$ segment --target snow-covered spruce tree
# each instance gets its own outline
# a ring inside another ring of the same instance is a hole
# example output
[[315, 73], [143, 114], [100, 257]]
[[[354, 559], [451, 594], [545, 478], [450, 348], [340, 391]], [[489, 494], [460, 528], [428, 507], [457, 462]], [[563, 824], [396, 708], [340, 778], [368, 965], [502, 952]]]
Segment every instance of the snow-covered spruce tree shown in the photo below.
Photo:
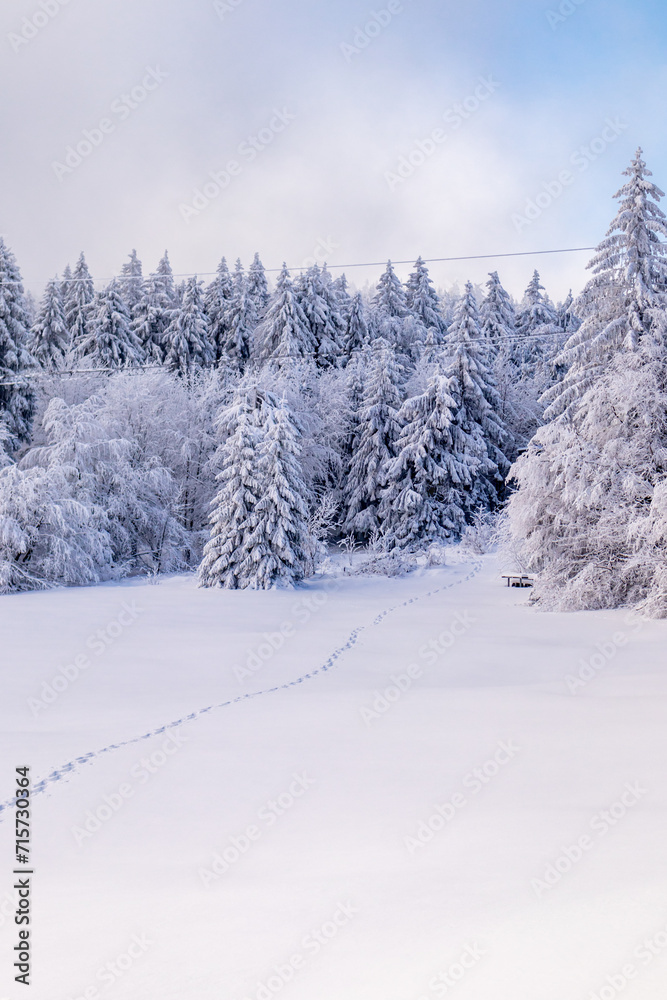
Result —
[[84, 253], [82, 251], [73, 272], [64, 297], [64, 305], [66, 322], [70, 337], [70, 342], [73, 349], [78, 352], [82, 344], [89, 339], [91, 331], [91, 324], [95, 306], [95, 295], [94, 284], [86, 262]]
[[220, 360], [224, 353], [228, 334], [228, 322], [227, 313], [234, 291], [234, 285], [225, 257], [222, 257], [213, 280], [207, 287], [204, 300], [204, 310], [208, 324], [209, 338], [214, 348], [216, 361]]
[[406, 400], [397, 415], [401, 429], [396, 445], [397, 457], [388, 464], [380, 511], [383, 538], [386, 546], [410, 549], [420, 548], [434, 541], [460, 536], [466, 524], [466, 514], [470, 506], [469, 499], [484, 461], [476, 446], [471, 454], [469, 435], [458, 422], [459, 402], [453, 393], [457, 392], [456, 379], [435, 374], [430, 381], [424, 393]]
[[252, 518], [254, 526], [248, 540], [253, 569], [254, 587], [268, 589], [275, 584], [292, 585], [307, 576], [312, 568], [312, 545], [308, 530], [307, 489], [300, 464], [301, 432], [283, 398], [280, 402], [266, 394], [259, 454], [261, 474], [265, 483], [265, 491], [254, 510]]
[[377, 286], [372, 302], [373, 307], [369, 319], [372, 340], [379, 336], [393, 345], [399, 354], [403, 368], [407, 372], [415, 361], [420, 357], [427, 336], [427, 332], [420, 318], [408, 308], [406, 290], [396, 275], [390, 260]]
[[468, 495], [466, 513], [471, 514], [478, 509], [493, 507], [496, 503], [509, 467], [503, 448], [508, 436], [499, 414], [500, 402], [490, 361], [488, 343], [482, 336], [475, 292], [472, 283], [468, 282], [446, 338], [444, 360], [445, 373], [452, 377], [450, 391], [457, 401], [456, 419], [466, 437], [466, 444], [462, 452], [474, 466], [473, 486]]
[[361, 293], [357, 292], [353, 297], [350, 304], [345, 337], [345, 354], [349, 358], [369, 345], [370, 338], [365, 305]]
[[265, 310], [268, 305], [270, 296], [264, 267], [259, 257], [258, 253], [255, 253], [253, 260], [248, 270], [247, 283], [247, 287], [248, 293], [255, 304], [256, 313], [259, 321], [263, 318]]
[[559, 332], [554, 338], [556, 349], [551, 361], [550, 386], [539, 400], [537, 405], [534, 409], [542, 415], [547, 401], [546, 397], [555, 398], [559, 395], [558, 385], [567, 374], [567, 365], [560, 359], [563, 347], [581, 327], [581, 321], [576, 313], [572, 291], [570, 290], [565, 300], [556, 307], [556, 320]]
[[242, 371], [250, 355], [250, 348], [257, 323], [256, 303], [254, 297], [249, 294], [247, 282], [240, 260], [237, 260], [233, 283], [232, 292], [226, 307], [226, 330], [221, 357], [225, 357], [234, 369]]
[[536, 270], [524, 296], [511, 339], [502, 342], [494, 360], [495, 373], [502, 404], [500, 412], [510, 431], [512, 440], [508, 445], [508, 453], [513, 459], [523, 449], [543, 421], [544, 404], [543, 396], [559, 377], [555, 357], [563, 342], [563, 335], [556, 311], [545, 294]]
[[195, 369], [212, 364], [214, 359], [214, 350], [209, 338], [206, 318], [203, 308], [203, 294], [201, 284], [195, 275], [187, 281], [181, 308], [176, 312], [165, 334], [165, 363], [174, 371], [184, 374], [191, 372]]
[[133, 249], [129, 256], [129, 260], [122, 265], [119, 282], [121, 290], [130, 318], [134, 319], [140, 302], [144, 294], [144, 286], [142, 264], [138, 258], [136, 250]]
[[0, 415], [0, 469], [4, 468], [12, 463], [9, 453], [10, 447], [10, 435], [3, 418]]
[[13, 453], [29, 441], [35, 406], [34, 394], [26, 372], [36, 364], [27, 348], [28, 334], [28, 320], [20, 271], [13, 254], [0, 236], [0, 419], [4, 424], [7, 435], [5, 449]]
[[558, 339], [560, 332], [556, 310], [544, 292], [539, 273], [536, 269], [526, 291], [516, 318], [516, 335], [510, 355], [515, 364], [520, 377], [523, 381], [532, 380], [540, 384], [541, 391], [548, 389], [551, 381], [551, 362], [562, 346]]
[[292, 583], [306, 575], [309, 563], [304, 487], [299, 466], [299, 432], [285, 405], [281, 405], [273, 395], [255, 385], [245, 384], [238, 389], [231, 406], [220, 415], [220, 431], [228, 435], [220, 448], [219, 459], [221, 469], [218, 478], [221, 488], [211, 505], [211, 537], [205, 548], [199, 574], [200, 586], [234, 589], [267, 589], [281, 582]]
[[482, 335], [488, 345], [488, 355], [491, 362], [500, 401], [498, 413], [509, 434], [504, 450], [509, 461], [513, 460], [531, 437], [539, 423], [541, 415], [541, 407], [538, 400], [543, 387], [541, 382], [537, 389], [531, 384], [527, 384], [514, 358], [517, 342], [516, 315], [512, 299], [501, 283], [497, 272], [491, 272], [486, 284], [487, 292], [480, 309], [480, 325]]
[[509, 532], [527, 568], [539, 573], [536, 595], [546, 608], [575, 609], [635, 606], [654, 614], [666, 615], [663, 513], [667, 472], [667, 324], [665, 313], [665, 246], [657, 235], [667, 236], [667, 226], [657, 203], [662, 194], [650, 181], [640, 152], [626, 174], [631, 180], [620, 190], [621, 209], [591, 264], [597, 273], [583, 293], [584, 323], [562, 354], [574, 364], [551, 408], [552, 421], [538, 431], [526, 453], [513, 465], [512, 476], [518, 486], [508, 505]]
[[352, 302], [352, 297], [349, 291], [347, 279], [345, 273], [343, 273], [333, 281], [333, 287], [336, 297], [338, 305], [338, 311], [343, 321], [344, 327], [348, 324]]
[[325, 277], [316, 264], [309, 268], [295, 286], [295, 292], [308, 323], [315, 342], [315, 360], [319, 368], [329, 368], [339, 363], [343, 352], [344, 322], [338, 310], [338, 300], [327, 272]]
[[446, 324], [440, 310], [440, 301], [429, 275], [428, 269], [420, 255], [415, 264], [414, 269], [406, 283], [406, 301], [408, 309], [415, 315], [427, 332], [431, 334], [430, 342], [437, 344], [442, 343], [446, 329]]
[[384, 317], [401, 319], [407, 314], [407, 302], [405, 290], [395, 273], [391, 261], [388, 261], [385, 270], [378, 282], [375, 294], [373, 298], [373, 305]]
[[180, 309], [182, 307], [187, 286], [187, 279], [182, 279], [181, 281], [174, 284], [174, 290], [176, 309]]
[[177, 308], [179, 301], [176, 286], [167, 250], [165, 253], [158, 263], [155, 273], [155, 277], [160, 282], [160, 286], [169, 304], [173, 308]]
[[201, 586], [241, 589], [252, 585], [251, 554], [247, 540], [251, 531], [250, 518], [261, 497], [264, 484], [258, 465], [259, 444], [261, 439], [261, 411], [264, 401], [263, 394], [253, 387], [244, 386], [239, 388], [230, 406], [222, 411], [217, 421], [218, 429], [223, 441], [216, 457], [221, 470], [217, 477], [220, 489], [211, 504], [212, 510], [210, 516], [211, 532], [199, 570], [199, 582]]
[[163, 364], [166, 350], [165, 336], [177, 309], [177, 300], [172, 271], [166, 251], [155, 272], [145, 280], [144, 292], [135, 309], [132, 321], [132, 328], [141, 343], [147, 361]]
[[67, 264], [64, 269], [62, 278], [60, 282], [60, 291], [63, 304], [65, 304], [68, 298], [71, 289], [70, 288], [73, 277], [71, 268], [69, 264]]
[[581, 321], [575, 310], [573, 294], [571, 288], [564, 302], [558, 304], [557, 311], [557, 321], [560, 328], [568, 338], [578, 331], [581, 325]]
[[291, 360], [303, 358], [314, 358], [317, 346], [308, 321], [296, 296], [286, 264], [283, 264], [275, 289], [266, 308], [264, 318], [257, 327], [255, 333], [256, 355], [262, 362], [270, 359], [280, 366], [289, 364]]
[[37, 320], [30, 332], [29, 348], [32, 355], [42, 368], [56, 370], [62, 366], [68, 349], [69, 333], [66, 324], [60, 284], [56, 278], [49, 281], [45, 290]]
[[396, 443], [399, 432], [397, 416], [402, 402], [400, 388], [402, 377], [401, 368], [392, 345], [379, 338], [373, 346], [366, 373], [366, 382], [358, 414], [350, 464], [344, 488], [344, 533], [354, 533], [360, 540], [368, 540], [372, 532], [380, 529], [379, 513], [382, 491], [387, 484], [387, 470], [390, 462], [396, 455]]
[[80, 343], [78, 351], [81, 356], [89, 358], [98, 366], [104, 368], [115, 368], [142, 364], [145, 358], [144, 350], [136, 334], [130, 324], [130, 317], [117, 279], [113, 279], [107, 288], [100, 292], [97, 298], [95, 311], [89, 324], [89, 332], [87, 338]]
[[377, 336], [381, 337], [397, 349], [404, 350], [404, 328], [408, 310], [405, 290], [395, 273], [392, 264], [388, 261], [386, 268], [378, 283], [375, 294], [372, 299], [374, 324], [377, 331]]
[[638, 149], [630, 166], [624, 173], [629, 179], [614, 196], [620, 203], [617, 213], [588, 267], [594, 274], [576, 301], [575, 309], [582, 322], [555, 360], [568, 369], [565, 378], [546, 392], [545, 400], [548, 404], [545, 419], [553, 419], [576, 403], [619, 349], [635, 349], [642, 341], [645, 345], [652, 341], [662, 344], [664, 317], [664, 291], [667, 286], [667, 265], [664, 240], [667, 236], [667, 221], [658, 203], [665, 194], [649, 179], [652, 175], [642, 157], [642, 150]]
[[480, 309], [480, 322], [482, 334], [489, 343], [492, 357], [497, 357], [500, 353], [509, 356], [516, 336], [516, 317], [514, 307], [510, 296], [501, 283], [497, 272], [491, 272], [486, 283], [487, 292]]
[[352, 459], [362, 407], [365, 386], [367, 379], [367, 368], [370, 354], [367, 344], [365, 350], [356, 350], [351, 356], [345, 369], [345, 405], [341, 407], [344, 417], [342, 424], [344, 429], [341, 450], [344, 457], [346, 471], [348, 471]]

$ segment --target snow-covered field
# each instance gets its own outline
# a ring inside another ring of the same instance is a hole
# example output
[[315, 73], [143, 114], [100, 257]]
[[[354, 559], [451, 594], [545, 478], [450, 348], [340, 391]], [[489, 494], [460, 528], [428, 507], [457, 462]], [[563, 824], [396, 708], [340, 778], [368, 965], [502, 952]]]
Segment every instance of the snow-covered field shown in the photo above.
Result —
[[[15, 766], [30, 764], [35, 781], [52, 776], [34, 803], [34, 1000], [270, 1000], [414, 1000], [446, 996], [469, 1000], [657, 999], [664, 996], [667, 967], [666, 771], [667, 743], [666, 623], [631, 621], [624, 612], [544, 614], [527, 606], [528, 592], [503, 587], [493, 556], [393, 580], [345, 578], [332, 585], [316, 579], [295, 591], [245, 592], [199, 590], [190, 576], [0, 598], [0, 628], [3, 636], [2, 801], [11, 797]], [[5, 809], [0, 827], [0, 943], [3, 955], [0, 998], [24, 995], [7, 971], [17, 932], [13, 922], [11, 813]], [[134, 739], [208, 706], [220, 706], [143, 741]], [[129, 741], [67, 770], [68, 761]]]

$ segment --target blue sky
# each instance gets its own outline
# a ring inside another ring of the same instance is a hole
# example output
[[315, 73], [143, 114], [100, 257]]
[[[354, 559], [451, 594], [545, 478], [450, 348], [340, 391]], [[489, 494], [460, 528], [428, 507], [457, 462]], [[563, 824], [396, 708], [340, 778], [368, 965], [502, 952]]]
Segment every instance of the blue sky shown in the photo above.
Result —
[[[613, 194], [637, 145], [641, 144], [658, 183], [667, 187], [667, 145], [663, 124], [667, 69], [667, 12], [658, 0], [477, 0], [397, 0], [321, 2], [312, 0], [206, 0], [41, 0], [3, 3], [0, 19], [3, 154], [1, 176], [0, 229], [19, 257], [28, 285], [36, 291], [84, 248], [94, 274], [106, 280], [135, 246], [148, 271], [167, 247], [176, 273], [211, 272], [222, 254], [247, 262], [257, 249], [268, 268], [326, 257], [332, 264], [525, 251], [594, 245], [614, 214]], [[509, 289], [520, 295], [536, 265], [554, 299], [585, 281], [586, 253], [432, 265], [438, 284], [485, 279], [488, 270], [497, 268]], [[377, 267], [348, 272], [358, 284], [378, 278]], [[66, 150], [81, 143], [85, 155], [67, 167]]]

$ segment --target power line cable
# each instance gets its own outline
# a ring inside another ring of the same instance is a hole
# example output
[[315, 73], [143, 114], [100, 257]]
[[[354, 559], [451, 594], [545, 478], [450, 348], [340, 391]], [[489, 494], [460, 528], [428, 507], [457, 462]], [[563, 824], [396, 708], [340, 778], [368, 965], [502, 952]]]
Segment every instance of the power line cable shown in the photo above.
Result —
[[[49, 371], [23, 371], [20, 379], [0, 382], [0, 386], [22, 385], [24, 379], [56, 378], [77, 374], [105, 374], [122, 372], [131, 374], [149, 370], [159, 370], [168, 371], [172, 370], [165, 364], [151, 364], [149, 365], [130, 365], [118, 367], [101, 367], [85, 369], [64, 369]], [[570, 337], [571, 333], [559, 329], [548, 333], [532, 334], [520, 334], [491, 338], [484, 337], [474, 338], [469, 338], [469, 343], [481, 343], [489, 346], [496, 345], [502, 342], [524, 342], [534, 340], [545, 340], [551, 337]], [[306, 352], [298, 355], [285, 354], [275, 355], [262, 359], [260, 363], [267, 363], [278, 360], [301, 360], [317, 357], [317, 352]], [[211, 370], [217, 367], [216, 365], [202, 365], [199, 370]], [[436, 346], [442, 350], [446, 347], [444, 343]], [[254, 361], [261, 359], [250, 359]]]
[[[421, 259], [428, 264], [435, 263], [507, 258], [554, 254], [595, 251], [597, 247], [580, 247], [548, 250], [541, 250], [444, 257]], [[68, 284], [87, 281], [98, 282], [115, 280], [119, 281], [130, 280], [135, 280], [140, 276], [134, 275], [116, 275], [109, 278], [94, 278], [90, 276], [82, 278], [73, 278], [58, 279], [59, 284]], [[346, 269], [362, 267], [382, 267], [386, 266], [387, 261], [338, 264], [326, 264], [328, 269]], [[180, 278], [196, 276], [208, 277], [217, 275], [217, 271], [211, 272], [184, 272], [171, 274], [175, 278]], [[414, 258], [405, 260], [391, 261], [392, 265], [406, 265], [416, 263]], [[279, 273], [283, 267], [264, 268], [265, 273]], [[289, 272], [304, 270], [304, 265], [297, 265], [288, 268]], [[21, 284], [24, 282], [0, 280], [0, 284]], [[159, 276], [152, 273], [152, 277]]]

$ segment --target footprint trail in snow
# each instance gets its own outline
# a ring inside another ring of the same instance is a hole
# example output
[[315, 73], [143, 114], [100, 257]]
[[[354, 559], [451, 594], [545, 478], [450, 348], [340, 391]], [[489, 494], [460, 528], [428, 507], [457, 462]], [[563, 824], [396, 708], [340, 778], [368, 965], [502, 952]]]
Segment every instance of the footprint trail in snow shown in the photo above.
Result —
[[[399, 609], [413, 604], [447, 590], [470, 581], [478, 574], [482, 567], [482, 560], [474, 563], [470, 572], [465, 576], [420, 595], [415, 596], [381, 611], [369, 624], [358, 626], [351, 631], [345, 643], [337, 648], [322, 665], [295, 679], [273, 687], [254, 692], [248, 692], [222, 702], [194, 711], [187, 715], [137, 737], [131, 738], [82, 755], [54, 770], [45, 777], [36, 782], [32, 789], [32, 796], [38, 795], [54, 783], [79, 770], [81, 766], [94, 760], [104, 754], [151, 739], [170, 730], [192, 721], [212, 711], [224, 708], [239, 702], [268, 695], [281, 690], [287, 690], [330, 670], [343, 654], [355, 646], [362, 632], [379, 624], [390, 614]], [[0, 823], [3, 818], [2, 814], [15, 804], [12, 799], [0, 804]]]

